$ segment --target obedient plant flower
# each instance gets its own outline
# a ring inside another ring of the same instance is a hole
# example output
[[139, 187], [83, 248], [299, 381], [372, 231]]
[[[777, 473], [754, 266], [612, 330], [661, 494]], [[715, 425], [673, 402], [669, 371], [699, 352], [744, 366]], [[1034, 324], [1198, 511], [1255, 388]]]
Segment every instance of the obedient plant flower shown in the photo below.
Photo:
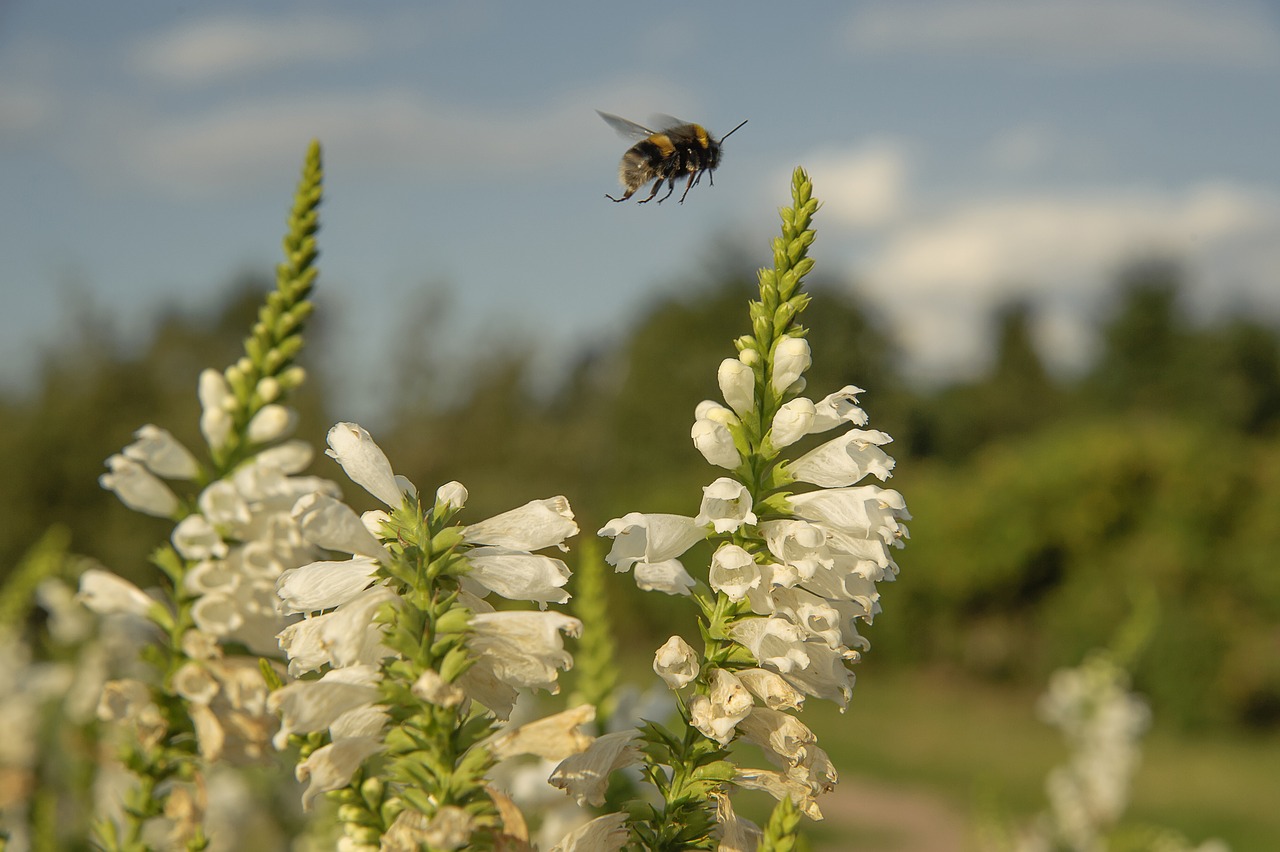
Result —
[[129, 723], [134, 736], [121, 747], [138, 786], [126, 793], [121, 817], [100, 821], [98, 842], [105, 849], [141, 848], [143, 834], [163, 834], [168, 823], [168, 843], [175, 848], [203, 848], [202, 823], [206, 766], [211, 760], [257, 760], [278, 726], [274, 714], [268, 713], [266, 672], [279, 677], [270, 664], [260, 665], [258, 655], [276, 653], [276, 636], [291, 618], [277, 607], [276, 581], [285, 572], [320, 558], [323, 552], [305, 540], [291, 510], [304, 494], [337, 495], [336, 484], [302, 474], [312, 455], [306, 443], [286, 440], [296, 419], [285, 398], [306, 376], [294, 362], [311, 304], [308, 299], [315, 277], [315, 234], [321, 181], [319, 147], [311, 146], [285, 236], [285, 262], [278, 267], [277, 288], [268, 297], [245, 343], [244, 355], [225, 370], [207, 369], [199, 375], [200, 428], [208, 452], [195, 454], [158, 425], [139, 428], [135, 441], [107, 461], [108, 471], [99, 481], [133, 509], [175, 521], [169, 545], [157, 551], [152, 560], [165, 576], [164, 592], [152, 596], [97, 568], [83, 574], [79, 599], [96, 612], [132, 615], [150, 621], [156, 642], [144, 657], [153, 667], [150, 680], [135, 675], [107, 683], [98, 705], [100, 717]]
[[[836, 772], [810, 730], [793, 716], [808, 695], [847, 706], [855, 679], [849, 668], [869, 646], [855, 628], [856, 621], [870, 622], [881, 605], [876, 583], [894, 579], [899, 568], [889, 554], [904, 543], [909, 515], [900, 493], [864, 481], [889, 479], [895, 462], [883, 449], [891, 440], [885, 432], [862, 429], [868, 420], [857, 399], [862, 390], [850, 384], [816, 401], [802, 396], [814, 355], [798, 318], [810, 299], [799, 286], [814, 264], [806, 255], [815, 233], [808, 227], [817, 204], [803, 170], [795, 171], [792, 208], [782, 211], [783, 235], [773, 243], [774, 268], [760, 271], [760, 299], [749, 306], [753, 332], [734, 341], [739, 355], [721, 361], [716, 375], [723, 402], [705, 401], [697, 407], [691, 438], [706, 461], [729, 472], [706, 485], [696, 516], [629, 514], [609, 522], [599, 533], [614, 540], [607, 560], [622, 572], [676, 560], [702, 538], [714, 545], [708, 571], [690, 585], [706, 647], [699, 660], [675, 637], [658, 651], [653, 668], [677, 694], [683, 723], [702, 734], [702, 740], [648, 725], [643, 736], [649, 756], [671, 768], [646, 771], [667, 805], [654, 819], [633, 824], [634, 835], [646, 848], [667, 850], [720, 841], [722, 848], [748, 848], [758, 834], [740, 824], [728, 801], [729, 782], [794, 802], [804, 814], [820, 819], [816, 799], [835, 784]], [[759, 745], [776, 769], [732, 768], [724, 749], [737, 737]], [[808, 436], [833, 431], [837, 434], [789, 459], [781, 454]], [[722, 827], [716, 836], [697, 832], [718, 817]]]
[[[386, 508], [360, 514], [332, 496], [317, 492], [297, 499], [292, 513], [303, 538], [327, 553], [348, 554], [348, 559], [323, 558], [282, 573], [276, 584], [282, 611], [304, 616], [279, 633], [295, 681], [273, 692], [270, 702], [282, 717], [275, 744], [302, 743], [298, 777], [309, 781], [303, 805], [330, 791], [340, 800], [348, 847], [461, 848], [479, 836], [501, 832], [503, 802], [487, 787], [486, 774], [497, 761], [521, 752], [560, 759], [587, 748], [592, 739], [573, 730], [595, 713], [592, 707], [504, 731], [499, 723], [510, 716], [520, 690], [558, 691], [558, 674], [573, 664], [562, 639], [581, 633], [578, 620], [554, 611], [496, 610], [485, 598], [492, 595], [539, 604], [565, 603], [569, 569], [558, 559], [531, 551], [561, 547], [578, 530], [566, 498], [541, 499], [468, 526], [454, 521], [467, 500], [466, 488], [455, 482], [439, 487], [431, 504], [423, 505], [413, 484], [396, 473], [368, 431], [353, 423], [339, 423], [329, 431], [327, 454]], [[363, 779], [381, 778], [375, 797]]]

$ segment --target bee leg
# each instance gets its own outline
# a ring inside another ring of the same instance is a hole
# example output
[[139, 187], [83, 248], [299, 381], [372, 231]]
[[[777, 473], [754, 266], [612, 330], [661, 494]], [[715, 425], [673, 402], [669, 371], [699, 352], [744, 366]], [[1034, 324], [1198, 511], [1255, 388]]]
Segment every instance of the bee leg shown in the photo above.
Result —
[[638, 203], [646, 203], [654, 198], [661, 187], [663, 180], [661, 178], [654, 182], [652, 191], [649, 196], [639, 201]]
[[690, 176], [684, 191], [679, 202], [681, 204], [683, 204], [688, 193], [695, 184], [695, 179], [699, 176], [701, 172], [692, 172]]
[[612, 201], [616, 203], [621, 202], [627, 200], [630, 196], [630, 194], [625, 195], [620, 198], [616, 198], [606, 193], [605, 196], [607, 199]]
[[670, 197], [674, 190], [675, 179], [673, 178], [668, 181], [668, 190], [667, 194], [663, 196], [663, 198], [658, 201], [659, 205], [663, 201]]

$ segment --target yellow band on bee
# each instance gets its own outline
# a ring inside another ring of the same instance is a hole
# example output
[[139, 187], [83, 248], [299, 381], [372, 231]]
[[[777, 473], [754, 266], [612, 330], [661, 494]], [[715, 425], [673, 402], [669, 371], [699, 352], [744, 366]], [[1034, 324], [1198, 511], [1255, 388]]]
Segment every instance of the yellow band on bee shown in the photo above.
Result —
[[669, 156], [674, 153], [675, 147], [668, 135], [664, 133], [658, 133], [648, 137], [648, 141], [652, 142], [659, 150], [662, 156]]

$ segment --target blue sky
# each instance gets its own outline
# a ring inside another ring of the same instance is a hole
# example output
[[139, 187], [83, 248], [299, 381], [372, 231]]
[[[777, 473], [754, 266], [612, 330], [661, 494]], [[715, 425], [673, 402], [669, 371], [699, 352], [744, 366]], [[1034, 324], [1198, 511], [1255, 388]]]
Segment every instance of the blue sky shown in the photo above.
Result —
[[[822, 271], [850, 282], [896, 333], [918, 375], [935, 378], [974, 369], [987, 351], [989, 307], [1012, 296], [1028, 296], [1040, 307], [1038, 337], [1055, 365], [1079, 364], [1090, 352], [1089, 331], [1117, 268], [1135, 255], [1160, 251], [1183, 259], [1194, 278], [1190, 301], [1202, 315], [1245, 309], [1275, 321], [1280, 310], [1280, 7], [1250, 0], [884, 0], [844, 3], [708, 2], [663, 4], [436, 2], [118, 3], [10, 0], [0, 7], [0, 247], [5, 310], [0, 317], [0, 384], [18, 388], [83, 299], [105, 310], [125, 335], [141, 336], [160, 309], [216, 305], [237, 272], [272, 269], [300, 158], [312, 136], [325, 144], [327, 180], [320, 303], [337, 333], [324, 363], [353, 384], [342, 417], [385, 405], [387, 388], [366, 380], [402, 347], [422, 344], [409, 322], [433, 290], [449, 288], [456, 351], [486, 351], [514, 336], [539, 343], [549, 360], [617, 331], [654, 296], [699, 272], [725, 240], [744, 245], [763, 263], [792, 167], [805, 164], [823, 201], [815, 256]], [[595, 115], [596, 107], [644, 122], [657, 112], [696, 120], [718, 134], [749, 118], [729, 143], [713, 189], [702, 182], [683, 207], [608, 203], [625, 143]]]

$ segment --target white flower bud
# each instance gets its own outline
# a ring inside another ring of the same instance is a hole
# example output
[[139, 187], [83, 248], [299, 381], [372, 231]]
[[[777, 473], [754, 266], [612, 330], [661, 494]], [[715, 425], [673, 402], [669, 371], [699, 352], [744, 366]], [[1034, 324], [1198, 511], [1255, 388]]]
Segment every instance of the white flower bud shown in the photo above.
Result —
[[123, 455], [117, 454], [108, 458], [106, 463], [110, 471], [98, 477], [102, 488], [113, 491], [124, 504], [135, 511], [158, 517], [170, 517], [178, 511], [179, 505], [178, 498], [168, 486], [138, 462]]
[[737, 467], [741, 462], [741, 457], [734, 444], [732, 433], [725, 425], [710, 419], [698, 419], [691, 428], [691, 436], [695, 445], [709, 463], [731, 470]]
[[717, 378], [722, 395], [731, 408], [740, 416], [745, 416], [754, 409], [755, 399], [755, 375], [753, 369], [738, 359], [724, 359], [719, 367]]
[[699, 657], [681, 636], [672, 636], [657, 650], [653, 664], [653, 669], [667, 684], [672, 690], [676, 690], [695, 680], [700, 670]]
[[123, 449], [123, 455], [141, 463], [153, 474], [164, 478], [188, 480], [194, 479], [199, 474], [199, 464], [193, 455], [166, 430], [148, 423], [135, 432], [136, 441]]
[[773, 420], [769, 436], [774, 449], [781, 449], [791, 445], [810, 432], [815, 418], [815, 404], [807, 398], [800, 397], [791, 400], [781, 406]]
[[771, 384], [775, 393], [782, 394], [799, 379], [812, 363], [809, 344], [805, 338], [795, 337], [785, 337], [774, 346], [773, 370]]
[[250, 442], [259, 444], [266, 443], [282, 438], [293, 430], [297, 421], [297, 413], [292, 409], [275, 402], [262, 407], [251, 419], [247, 428], [247, 436]]
[[216, 449], [224, 447], [234, 424], [229, 412], [235, 401], [226, 379], [218, 370], [206, 369], [200, 373], [198, 385], [198, 395], [202, 408], [200, 427], [202, 433], [211, 448]]
[[280, 396], [282, 390], [279, 381], [275, 377], [267, 376], [259, 380], [256, 388], [256, 392], [260, 399], [267, 403], [275, 402]]
[[350, 479], [388, 506], [394, 509], [399, 507], [403, 500], [403, 495], [387, 457], [368, 432], [357, 424], [342, 421], [331, 428], [327, 436], [328, 449], [325, 453], [339, 462]]
[[145, 617], [157, 602], [128, 581], [106, 570], [95, 568], [89, 568], [81, 575], [78, 598], [87, 608], [101, 615], [122, 613]]
[[436, 492], [435, 505], [445, 510], [456, 511], [463, 508], [469, 496], [467, 489], [460, 482], [452, 481], [439, 487]]

